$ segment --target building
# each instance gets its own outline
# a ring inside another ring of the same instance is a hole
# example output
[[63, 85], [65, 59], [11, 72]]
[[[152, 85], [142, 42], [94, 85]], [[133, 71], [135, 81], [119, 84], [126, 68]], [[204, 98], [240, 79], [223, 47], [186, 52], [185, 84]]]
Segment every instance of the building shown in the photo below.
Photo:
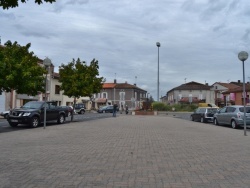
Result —
[[202, 102], [211, 103], [212, 99], [211, 90], [210, 91], [211, 88], [212, 87], [207, 84], [203, 84], [196, 82], [192, 81], [181, 85], [172, 89], [167, 92], [167, 103], [170, 104], [186, 104], [197, 103]]
[[231, 105], [235, 104], [235, 94], [233, 93], [229, 94], [231, 93], [225, 95], [224, 92], [238, 88], [240, 84], [243, 85], [239, 82], [241, 81], [239, 79], [238, 82], [233, 82], [227, 83], [217, 82], [212, 85], [211, 90], [212, 91], [211, 94], [212, 95], [211, 99], [212, 99], [211, 103], [215, 104], [220, 107], [227, 105]]
[[126, 105], [131, 109], [140, 109], [142, 106], [142, 102], [145, 101], [146, 97], [147, 91], [144, 90], [136, 86], [136, 84], [132, 85], [127, 83], [128, 82], [122, 83], [117, 83], [115, 79], [113, 83], [104, 83], [103, 86], [102, 90], [98, 93], [93, 95], [92, 103], [92, 107], [96, 109], [100, 107], [100, 106], [117, 104], [120, 109]]

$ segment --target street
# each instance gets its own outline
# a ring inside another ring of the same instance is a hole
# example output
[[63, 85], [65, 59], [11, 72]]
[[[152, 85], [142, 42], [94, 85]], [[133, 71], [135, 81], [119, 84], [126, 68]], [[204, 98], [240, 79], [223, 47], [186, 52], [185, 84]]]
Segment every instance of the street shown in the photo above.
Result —
[[19, 187], [23, 188], [34, 187], [45, 187], [59, 188], [68, 187], [75, 188], [90, 187], [105, 187], [109, 188], [126, 187], [190, 188], [194, 187], [221, 188], [250, 187], [250, 153], [249, 136], [243, 136], [243, 129], [235, 130], [228, 127], [189, 121], [179, 118], [161, 115], [157, 116], [142, 116], [120, 115], [116, 118], [111, 117], [112, 114], [92, 114], [97, 118], [90, 121], [81, 121], [59, 125], [48, 125], [45, 130], [41, 127], [35, 128], [25, 128], [21, 127], [8, 132], [0, 132], [0, 146], [1, 150], [0, 157], [0, 188]]

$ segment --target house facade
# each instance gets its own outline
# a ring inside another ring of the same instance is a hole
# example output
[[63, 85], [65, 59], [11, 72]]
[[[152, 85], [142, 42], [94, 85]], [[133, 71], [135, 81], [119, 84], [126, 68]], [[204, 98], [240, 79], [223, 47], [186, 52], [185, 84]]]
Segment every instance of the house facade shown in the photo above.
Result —
[[207, 84], [203, 84], [196, 82], [193, 81], [191, 82], [186, 83], [174, 88], [167, 92], [167, 100], [167, 104], [178, 104], [187, 103], [187, 104], [203, 102], [210, 103], [212, 103], [212, 97], [210, 88], [212, 87]]
[[222, 106], [229, 105], [234, 105], [235, 103], [235, 94], [233, 93], [225, 94], [225, 92], [235, 89], [241, 86], [238, 85], [241, 85], [240, 81], [238, 80], [237, 84], [236, 82], [227, 83], [217, 82], [212, 85], [211, 90], [212, 91], [211, 93], [213, 101], [211, 102], [213, 103], [220, 107]]
[[101, 106], [108, 105], [112, 105], [116, 103], [120, 109], [126, 105], [128, 105], [129, 109], [140, 109], [142, 106], [142, 102], [146, 100], [147, 91], [144, 90], [136, 86], [136, 84], [132, 85], [127, 83], [128, 82], [122, 83], [117, 83], [115, 79], [113, 83], [104, 83], [103, 86], [102, 90], [98, 93], [93, 95], [93, 100], [92, 107], [97, 109]]

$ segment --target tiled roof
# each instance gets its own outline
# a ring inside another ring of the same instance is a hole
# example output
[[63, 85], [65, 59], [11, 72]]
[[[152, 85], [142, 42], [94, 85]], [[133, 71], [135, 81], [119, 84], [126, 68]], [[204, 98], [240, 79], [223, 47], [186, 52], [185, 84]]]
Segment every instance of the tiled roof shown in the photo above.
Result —
[[[215, 85], [216, 83], [229, 89], [229, 90], [232, 89], [239, 87], [239, 85], [237, 85], [234, 83], [228, 83], [216, 82]], [[214, 85], [214, 84], [213, 83], [213, 85]]]
[[[227, 94], [234, 93], [243, 92], [243, 86], [238, 86], [238, 87], [231, 89], [230, 89], [227, 91], [223, 92], [223, 94]], [[248, 92], [250, 91], [250, 84], [248, 83], [246, 84], [245, 85], [245, 91]]]
[[103, 85], [103, 89], [107, 89], [114, 88], [115, 84], [113, 83], [104, 83]]
[[181, 85], [177, 87], [172, 89], [171, 91], [174, 90], [210, 90], [211, 86], [210, 86], [196, 82], [192, 81], [193, 82], [186, 83]]
[[133, 85], [126, 83], [115, 83], [117, 84], [113, 83], [104, 83], [103, 85], [103, 89], [108, 89], [112, 88], [121, 89], [136, 89], [144, 91], [146, 91], [140, 88], [135, 85]]

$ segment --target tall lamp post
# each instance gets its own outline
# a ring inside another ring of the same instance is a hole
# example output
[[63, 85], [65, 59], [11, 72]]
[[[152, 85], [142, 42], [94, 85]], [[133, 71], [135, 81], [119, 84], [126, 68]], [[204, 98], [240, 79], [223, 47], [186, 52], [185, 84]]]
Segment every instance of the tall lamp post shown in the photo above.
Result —
[[44, 113], [44, 130], [46, 127], [46, 114], [47, 102], [46, 104], [47, 100], [47, 76], [48, 72], [47, 71], [48, 67], [50, 67], [52, 63], [51, 64], [51, 60], [47, 57], [43, 60], [43, 64], [44, 66], [46, 71], [45, 82], [45, 98]]
[[156, 42], [156, 46], [158, 47], [158, 72], [157, 76], [158, 74], [157, 79], [157, 100], [159, 103], [159, 48], [161, 44], [159, 43], [161, 42]]
[[244, 136], [247, 136], [246, 129], [246, 100], [245, 102], [246, 98], [245, 85], [245, 74], [244, 65], [244, 61], [248, 59], [248, 53], [244, 51], [241, 51], [238, 55], [239, 60], [242, 61], [243, 69], [243, 97], [244, 113]]

